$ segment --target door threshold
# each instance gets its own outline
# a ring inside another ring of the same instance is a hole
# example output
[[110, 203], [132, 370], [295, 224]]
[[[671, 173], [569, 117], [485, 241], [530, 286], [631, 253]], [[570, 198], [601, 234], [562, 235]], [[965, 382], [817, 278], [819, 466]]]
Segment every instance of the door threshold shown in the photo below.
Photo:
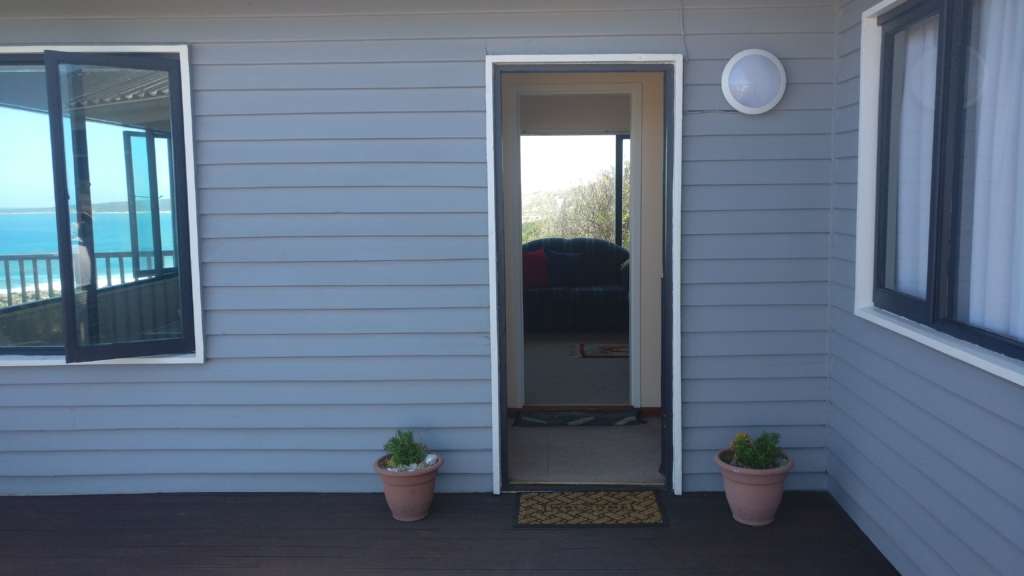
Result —
[[512, 494], [530, 492], [575, 491], [612, 490], [623, 491], [638, 491], [645, 490], [668, 491], [664, 482], [540, 482], [512, 482], [502, 489], [502, 493]]

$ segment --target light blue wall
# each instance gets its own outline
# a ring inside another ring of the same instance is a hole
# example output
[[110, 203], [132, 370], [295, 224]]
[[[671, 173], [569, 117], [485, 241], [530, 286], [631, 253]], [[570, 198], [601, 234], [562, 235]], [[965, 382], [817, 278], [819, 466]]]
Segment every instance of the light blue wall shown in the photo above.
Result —
[[[395, 426], [417, 427], [428, 442], [449, 456], [442, 490], [488, 490], [490, 472], [483, 57], [489, 53], [683, 52], [685, 35], [683, 258], [684, 485], [688, 491], [721, 488], [711, 455], [738, 430], [778, 429], [798, 464], [789, 487], [823, 489], [827, 486], [829, 233], [834, 75], [835, 6], [831, 0], [706, 0], [580, 1], [483, 2], [440, 0], [425, 6], [405, 0], [349, 2], [307, 0], [282, 7], [278, 2], [26, 2], [6, 6], [0, 29], [3, 43], [186, 43], [191, 44], [203, 283], [209, 363], [192, 367], [75, 367], [0, 369], [0, 492], [88, 492], [166, 490], [374, 490], [378, 485], [368, 466]], [[778, 110], [757, 118], [730, 111], [718, 87], [722, 67], [733, 52], [752, 47], [770, 48], [784, 60], [792, 83]]]
[[[822, 490], [826, 487], [828, 235], [833, 78], [834, 8], [832, 0], [812, 1], [687, 0], [683, 15], [687, 56], [685, 61], [682, 238], [684, 490], [721, 490], [721, 479], [712, 457], [739, 431], [779, 430], [783, 444], [797, 462], [787, 487]], [[762, 116], [745, 116], [730, 109], [719, 88], [722, 70], [731, 55], [745, 48], [768, 48], [783, 60], [791, 84], [777, 109]]]
[[1020, 574], [1024, 566], [1024, 388], [982, 372], [852, 315], [853, 297], [858, 121], [860, 13], [878, 0], [843, 1], [838, 15], [836, 51], [835, 178], [832, 199], [831, 291], [829, 312], [831, 361], [829, 462], [829, 489], [902, 574], [946, 575]]
[[362, 491], [380, 489], [371, 464], [396, 427], [412, 427], [448, 460], [438, 488], [450, 491], [482, 491], [491, 489], [491, 438], [488, 323], [484, 54], [492, 53], [559, 52], [681, 52], [680, 9], [677, 0], [647, 0], [632, 3], [534, 0], [516, 3], [449, 0], [424, 4], [383, 0], [276, 2], [267, 1], [104, 2], [5, 2], [0, 19], [1, 44], [110, 43], [188, 43], [191, 50], [203, 300], [209, 361], [201, 366], [0, 368], [0, 493], [71, 493], [204, 490]]

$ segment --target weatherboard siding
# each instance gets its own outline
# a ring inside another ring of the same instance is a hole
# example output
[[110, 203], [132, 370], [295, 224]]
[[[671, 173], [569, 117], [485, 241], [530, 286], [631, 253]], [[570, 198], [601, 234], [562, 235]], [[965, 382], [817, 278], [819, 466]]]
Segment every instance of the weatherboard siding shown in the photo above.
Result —
[[[203, 300], [208, 361], [202, 366], [91, 366], [0, 368], [0, 493], [67, 493], [199, 490], [378, 490], [369, 462], [395, 427], [412, 427], [448, 459], [438, 487], [450, 491], [484, 491], [492, 487], [488, 320], [484, 55], [506, 53], [681, 53], [685, 50], [683, 141], [683, 466], [685, 490], [721, 489], [711, 456], [738, 430], [778, 429], [798, 464], [789, 486], [824, 490], [828, 415], [828, 298], [834, 23], [835, 6], [828, 0], [686, 0], [518, 2], [439, 0], [426, 6], [404, 0], [345, 3], [311, 0], [282, 7], [278, 2], [26, 2], [6, 4], [0, 34], [3, 44], [188, 43], [190, 50]], [[732, 53], [751, 46], [774, 50], [787, 66], [791, 84], [777, 111], [752, 119], [729, 109], [719, 89], [720, 71]]]
[[[713, 460], [716, 449], [726, 446], [737, 431], [779, 430], [783, 445], [797, 463], [788, 483], [789, 488], [825, 489], [827, 460], [829, 193], [831, 181], [834, 9], [832, 1], [714, 1], [684, 1], [683, 22], [686, 46], [683, 131], [682, 282], [683, 469], [685, 490], [721, 490], [721, 478]], [[784, 63], [790, 83], [777, 109], [753, 118], [731, 110], [720, 89], [721, 71], [732, 54], [747, 48], [771, 49]]]
[[500, 2], [447, 1], [424, 8], [412, 2], [289, 2], [286, 15], [278, 2], [178, 3], [112, 2], [13, 3], [0, 17], [0, 43], [11, 44], [189, 43], [207, 362], [199, 366], [89, 366], [0, 368], [0, 493], [62, 493], [236, 490], [275, 491], [379, 491], [371, 463], [395, 428], [412, 428], [447, 459], [438, 487], [449, 492], [491, 490], [491, 435], [488, 318], [484, 55], [492, 52], [681, 52], [679, 3], [657, 0], [627, 6], [614, 2], [520, 2], [510, 11]]
[[1024, 427], [1024, 388], [1000, 379], [852, 315], [853, 297], [858, 122], [860, 14], [876, 0], [843, 1], [837, 19], [836, 55], [835, 176], [831, 207], [832, 231], [830, 302], [829, 490], [902, 574], [1019, 574], [1024, 557]]

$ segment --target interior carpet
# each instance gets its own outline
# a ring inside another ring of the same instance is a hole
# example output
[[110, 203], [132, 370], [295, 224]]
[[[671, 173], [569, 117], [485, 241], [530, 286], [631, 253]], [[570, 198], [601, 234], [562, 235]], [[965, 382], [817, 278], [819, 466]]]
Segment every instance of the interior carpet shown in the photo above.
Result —
[[535, 492], [519, 494], [517, 525], [522, 526], [588, 526], [661, 525], [665, 521], [656, 492], [646, 490], [642, 491], [579, 491]]
[[553, 426], [620, 426], [633, 425], [645, 423], [638, 408], [624, 411], [562, 411], [524, 410], [519, 412], [513, 422], [514, 426], [534, 427]]

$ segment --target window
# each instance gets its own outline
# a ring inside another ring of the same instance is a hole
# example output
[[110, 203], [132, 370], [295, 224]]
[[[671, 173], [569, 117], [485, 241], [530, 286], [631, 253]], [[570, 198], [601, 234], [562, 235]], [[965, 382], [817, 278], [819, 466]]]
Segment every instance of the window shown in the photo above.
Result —
[[1024, 68], [1024, 45], [1019, 36], [1024, 27], [1024, 4], [1016, 0], [920, 0], [907, 2], [878, 18], [881, 36], [878, 112], [873, 289], [874, 305], [956, 337], [1017, 358], [1024, 358]]
[[48, 51], [32, 54], [0, 55], [0, 341], [0, 355], [63, 355], [68, 363], [143, 356], [195, 354], [196, 342], [192, 261], [181, 74], [181, 53], [94, 53]]
[[522, 239], [524, 243], [543, 238], [597, 238], [629, 249], [630, 243], [630, 139], [629, 135], [588, 134], [530, 135], [520, 137], [522, 208]]

